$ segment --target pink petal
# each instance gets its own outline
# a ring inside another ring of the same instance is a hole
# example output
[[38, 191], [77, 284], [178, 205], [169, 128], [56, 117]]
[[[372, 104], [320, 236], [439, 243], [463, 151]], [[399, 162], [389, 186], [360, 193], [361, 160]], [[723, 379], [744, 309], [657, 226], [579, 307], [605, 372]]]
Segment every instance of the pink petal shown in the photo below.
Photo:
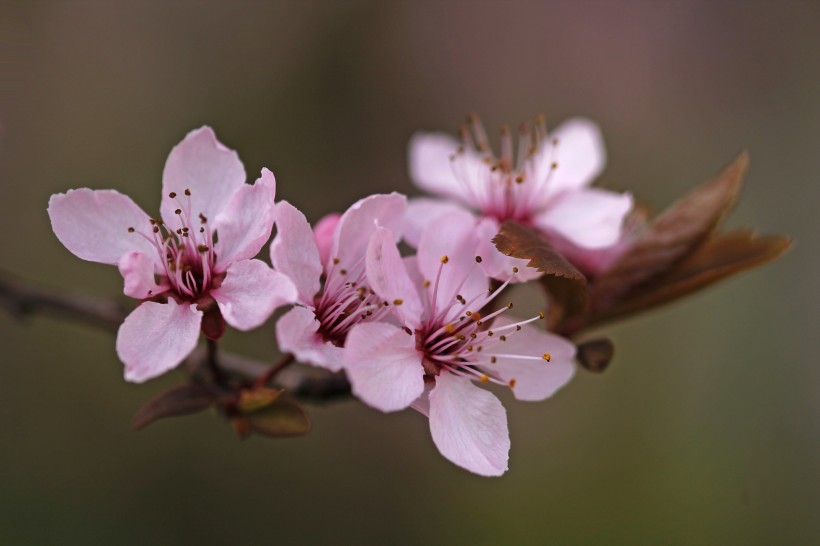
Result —
[[396, 327], [386, 323], [373, 322], [357, 324], [349, 331], [345, 345], [344, 366], [354, 394], [368, 405], [385, 412], [397, 411], [406, 408], [424, 392], [424, 371], [421, 364], [421, 356], [415, 347], [415, 337]]
[[233, 195], [228, 205], [217, 216], [213, 226], [218, 235], [218, 242], [216, 246], [218, 261], [217, 267], [221, 266], [222, 271], [233, 261], [246, 260], [255, 257], [270, 237], [274, 222], [275, 208], [274, 200], [276, 188], [274, 175], [267, 169], [263, 168], [259, 179], [252, 185], [243, 185]]
[[167, 303], [145, 302], [138, 306], [125, 320], [119, 329], [116, 342], [116, 350], [120, 359], [125, 365], [125, 380], [140, 383], [163, 374], [179, 365], [195, 348], [199, 335], [202, 312], [196, 309], [196, 304], [178, 305], [173, 299]]
[[306, 305], [312, 305], [314, 296], [320, 289], [320, 278], [323, 270], [319, 255], [319, 251], [314, 241], [313, 232], [303, 213], [285, 200], [277, 204], [276, 213], [277, 234], [270, 247], [271, 260], [275, 269], [290, 277], [297, 288], [300, 302]]
[[131, 252], [122, 256], [118, 266], [120, 272], [124, 279], [124, 294], [137, 299], [144, 299], [151, 298], [169, 289], [169, 285], [163, 280], [162, 284], [156, 283], [155, 270], [155, 264], [152, 258], [141, 252]]
[[[600, 129], [597, 124], [587, 119], [575, 118], [566, 121], [550, 134], [540, 148], [536, 158], [535, 178], [539, 180], [549, 176], [548, 190], [551, 195], [570, 190], [576, 190], [589, 185], [601, 174], [606, 162], [606, 151]], [[554, 170], [551, 166], [553, 161], [557, 166]], [[557, 138], [557, 145], [552, 143]]]
[[[551, 361], [541, 360], [526, 360], [503, 357], [497, 357], [497, 363], [484, 366], [489, 372], [496, 372], [506, 383], [515, 380], [513, 393], [518, 400], [536, 401], [548, 398], [567, 383], [573, 377], [575, 369], [573, 362], [576, 351], [575, 345], [564, 338], [525, 324], [520, 331], [512, 330], [505, 332], [506, 341], [499, 342], [487, 352], [496, 353], [526, 355], [540, 357], [545, 353], [549, 353]], [[514, 322], [505, 318], [498, 318], [492, 328], [497, 328]]]
[[584, 189], [563, 194], [556, 199], [548, 210], [534, 219], [536, 226], [549, 233], [554, 232], [576, 245], [587, 248], [602, 248], [615, 244], [620, 238], [624, 219], [634, 205], [631, 194], [623, 194], [592, 188]]
[[[194, 217], [201, 213], [211, 221], [227, 206], [234, 193], [245, 184], [246, 177], [245, 170], [236, 152], [221, 144], [210, 127], [203, 127], [192, 131], [172, 150], [166, 162], [163, 173], [161, 213], [165, 223], [175, 228], [179, 222], [173, 210], [180, 208], [179, 202], [185, 203], [184, 189], [190, 189], [191, 210]], [[168, 197], [171, 192], [177, 193], [177, 200], [173, 200]]]
[[220, 287], [211, 292], [219, 307], [226, 322], [237, 329], [245, 331], [256, 328], [265, 322], [278, 307], [295, 302], [297, 295], [296, 287], [286, 275], [273, 270], [264, 262], [255, 259], [235, 262], [228, 268], [225, 278]]
[[401, 225], [406, 206], [406, 197], [397, 193], [392, 193], [385, 195], [372, 195], [360, 200], [349, 208], [341, 217], [336, 228], [331, 256], [340, 260], [338, 267], [345, 269], [352, 270], [361, 259], [366, 250], [370, 238], [379, 226], [389, 229], [399, 237]]
[[[442, 272], [439, 282], [436, 305], [437, 309], [454, 306], [457, 294], [469, 301], [487, 291], [489, 287], [489, 280], [476, 260], [476, 251], [479, 241], [476, 235], [476, 219], [468, 213], [459, 210], [430, 223], [422, 235], [417, 251], [417, 264], [424, 279], [430, 281], [430, 286], [426, 289], [431, 297], [435, 289], [435, 281], [440, 267]], [[477, 300], [473, 311], [483, 306], [484, 299]], [[447, 256], [447, 263], [442, 265], [443, 256]]]
[[[60, 241], [70, 252], [84, 260], [114, 265], [118, 264], [121, 257], [128, 252], [137, 250], [155, 256], [158, 250], [140, 233], [151, 234], [151, 226], [148, 215], [128, 197], [114, 190], [92, 190], [84, 188], [68, 191], [68, 193], [52, 195], [49, 201], [48, 212], [54, 233]], [[134, 228], [136, 232], [129, 232], [129, 228]]]
[[331, 213], [321, 218], [316, 224], [313, 231], [316, 245], [318, 247], [321, 264], [327, 264], [330, 256], [333, 243], [333, 236], [337, 226], [341, 217], [341, 213]]
[[[479, 239], [476, 254], [482, 256], [482, 267], [487, 276], [503, 281], [512, 278], [514, 283], [525, 282], [539, 278], [542, 274], [538, 269], [528, 266], [529, 260], [510, 257], [500, 253], [491, 240], [499, 233], [500, 225], [496, 219], [486, 217], [479, 220], [476, 230]], [[513, 268], [517, 268], [518, 272], [513, 276]]]
[[371, 288], [384, 300], [393, 304], [395, 310], [403, 319], [405, 324], [409, 326], [414, 330], [420, 326], [423, 310], [423, 306], [418, 294], [416, 286], [412, 281], [406, 269], [405, 264], [397, 248], [392, 232], [384, 228], [379, 228], [371, 238], [366, 255], [366, 269], [368, 282]]
[[343, 349], [325, 341], [318, 331], [320, 325], [312, 309], [297, 306], [290, 310], [277, 321], [276, 328], [276, 337], [280, 350], [294, 354], [298, 361], [317, 365], [333, 371], [338, 371], [342, 369]]
[[415, 400], [411, 403], [410, 407], [425, 416], [429, 418], [430, 410], [430, 406], [429, 395], [435, 383], [431, 381], [425, 381], [423, 393]]
[[430, 394], [430, 429], [434, 442], [443, 456], [457, 465], [482, 476], [500, 476], [507, 470], [508, 456], [510, 443], [505, 409], [496, 397], [489, 392], [473, 385], [470, 380], [443, 371], [436, 379], [436, 385]]
[[445, 197], [453, 198], [469, 205], [474, 205], [473, 198], [482, 181], [487, 177], [484, 173], [488, 168], [482, 161], [480, 155], [473, 150], [467, 148], [454, 160], [462, 143], [450, 136], [442, 133], [430, 133], [418, 132], [411, 138], [408, 148], [408, 157], [410, 176], [416, 186], [431, 193]]
[[403, 225], [403, 240], [415, 249], [418, 246], [422, 233], [428, 224], [436, 220], [441, 217], [453, 212], [466, 210], [462, 206], [450, 201], [428, 198], [416, 198], [409, 199]]

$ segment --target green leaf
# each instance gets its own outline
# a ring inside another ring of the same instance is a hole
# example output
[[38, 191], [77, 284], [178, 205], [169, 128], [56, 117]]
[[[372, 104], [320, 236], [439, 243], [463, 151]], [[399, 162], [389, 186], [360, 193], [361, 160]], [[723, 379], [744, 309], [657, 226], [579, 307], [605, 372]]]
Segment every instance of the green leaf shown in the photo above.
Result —
[[272, 403], [261, 409], [243, 416], [246, 421], [250, 431], [257, 434], [270, 437], [279, 437], [300, 436], [308, 433], [311, 428], [310, 420], [302, 407], [292, 399], [284, 397], [279, 397]]
[[187, 384], [175, 387], [158, 395], [147, 402], [138, 410], [132, 421], [132, 426], [135, 430], [139, 430], [159, 419], [164, 418], [186, 415], [202, 411], [212, 406], [216, 401], [216, 395], [204, 385], [196, 384]]

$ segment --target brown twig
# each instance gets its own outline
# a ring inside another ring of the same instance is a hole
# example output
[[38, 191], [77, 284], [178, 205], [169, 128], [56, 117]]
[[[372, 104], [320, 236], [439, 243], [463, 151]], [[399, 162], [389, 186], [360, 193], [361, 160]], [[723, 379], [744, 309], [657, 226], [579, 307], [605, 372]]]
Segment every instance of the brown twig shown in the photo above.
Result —
[[[124, 307], [114, 302], [76, 294], [67, 295], [59, 293], [55, 290], [38, 287], [13, 275], [0, 271], [0, 307], [5, 309], [13, 316], [20, 318], [39, 315], [51, 316], [59, 319], [77, 321], [110, 332], [116, 332], [128, 312]], [[265, 363], [239, 355], [220, 351], [217, 363], [214, 354], [201, 346], [188, 357], [186, 364], [187, 370], [196, 370], [204, 366], [216, 366], [219, 374], [225, 372], [254, 382], [268, 373], [277, 387], [284, 388], [293, 396], [306, 400], [321, 402], [349, 396], [350, 386], [344, 374], [335, 374], [324, 370], [308, 367], [286, 368], [293, 360], [281, 360], [270, 369]]]

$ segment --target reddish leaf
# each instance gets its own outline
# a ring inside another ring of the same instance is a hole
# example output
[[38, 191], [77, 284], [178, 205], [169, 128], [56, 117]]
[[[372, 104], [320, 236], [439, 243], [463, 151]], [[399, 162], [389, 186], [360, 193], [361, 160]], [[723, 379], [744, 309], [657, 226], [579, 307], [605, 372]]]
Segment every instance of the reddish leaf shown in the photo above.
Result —
[[748, 229], [715, 235], [710, 238], [667, 272], [645, 284], [638, 287], [616, 306], [593, 318], [591, 322], [598, 322], [630, 314], [667, 303], [696, 291], [737, 273], [766, 264], [776, 259], [789, 249], [791, 245], [790, 239], [780, 236], [758, 236]]
[[590, 371], [598, 373], [603, 372], [609, 365], [614, 355], [614, 345], [610, 339], [606, 338], [599, 338], [586, 341], [578, 344], [576, 357], [582, 367]]
[[648, 231], [638, 239], [631, 249], [615, 263], [613, 267], [599, 277], [591, 287], [591, 298], [595, 307], [599, 311], [612, 305], [632, 288], [667, 270], [703, 241], [718, 226], [737, 198], [749, 163], [748, 155], [744, 151], [713, 180], [697, 188], [687, 196], [676, 202], [650, 224]]
[[216, 397], [206, 386], [198, 384], [188, 384], [175, 387], [160, 394], [147, 402], [138, 410], [133, 419], [132, 426], [135, 430], [139, 430], [159, 419], [196, 413], [211, 407], [216, 401]]
[[303, 408], [293, 400], [289, 398], [280, 397], [271, 404], [257, 411], [244, 415], [250, 430], [254, 433], [270, 437], [280, 437], [297, 436], [307, 434], [311, 428], [311, 424], [307, 415]]
[[586, 301], [586, 278], [580, 271], [549, 245], [547, 241], [536, 232], [513, 221], [507, 221], [502, 224], [499, 232], [492, 241], [500, 252], [511, 257], [529, 260], [528, 265], [546, 274], [540, 280], [551, 296], [550, 317], [549, 323], [554, 326], [564, 315], [577, 313], [584, 308]]

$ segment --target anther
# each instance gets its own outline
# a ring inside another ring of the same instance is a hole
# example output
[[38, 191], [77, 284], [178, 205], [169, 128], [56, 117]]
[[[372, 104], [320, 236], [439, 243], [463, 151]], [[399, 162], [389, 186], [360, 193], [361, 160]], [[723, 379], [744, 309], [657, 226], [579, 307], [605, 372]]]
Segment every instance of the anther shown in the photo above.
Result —
[[135, 228], [133, 227], [128, 227], [128, 231], [129, 233], [133, 233], [135, 232]]
[[511, 302], [507, 304], [507, 308], [510, 309], [514, 308], [513, 307], [513, 303]]
[[402, 329], [409, 335], [413, 335], [413, 333], [411, 329], [409, 327], [406, 326]]
[[447, 255], [443, 255], [440, 260], [442, 264], [445, 264], [449, 262], [449, 258]]
[[521, 325], [517, 325], [516, 327], [516, 331], [520, 331], [522, 328], [522, 326]]
[[513, 267], [512, 271], [514, 272], [512, 273], [518, 273], [519, 271], [520, 270], [516, 267]]
[[201, 213], [199, 213], [199, 217], [200, 221], [202, 224], [207, 223], [207, 217], [203, 216], [205, 215]]
[[335, 264], [339, 264], [340, 263], [340, 259], [338, 257], [334, 257], [333, 259], [333, 263]]
[[490, 330], [487, 333], [488, 337], [492, 337], [494, 334], [494, 332]]
[[173, 199], [176, 198], [177, 194], [175, 192], [171, 192], [168, 194], [169, 198]]
[[502, 342], [506, 341], [507, 339], [505, 335], [501, 335], [499, 338]]
[[402, 304], [403, 302], [403, 300], [399, 298], [398, 298], [393, 301], [393, 304], [397, 306]]
[[558, 166], [557, 162], [553, 162], [552, 164], [551, 162], [551, 169], [556, 170]]
[[431, 284], [430, 281], [426, 280], [422, 282], [423, 288], [428, 288], [430, 285]]
[[516, 380], [514, 379], [510, 379], [508, 383], [508, 384], [510, 388], [514, 388], [516, 384]]
[[476, 339], [477, 335], [478, 334], [472, 333], [470, 335], [471, 339]]
[[346, 269], [342, 269], [339, 271], [340, 275], [345, 275], [347, 274], [347, 270]]
[[477, 263], [482, 263], [483, 260], [481, 256], [477, 256], [476, 255], [475, 260]]
[[545, 318], [545, 314], [543, 312], [539, 312], [539, 317], [540, 319], [544, 319]]
[[473, 351], [473, 347], [472, 345], [468, 345], [466, 349], [469, 352]]
[[157, 221], [155, 219], [151, 218], [150, 217], [149, 222], [152, 225], [156, 225]]
[[548, 362], [551, 360], [551, 356], [550, 353], [544, 353], [542, 356], [542, 358]]
[[181, 215], [182, 211], [181, 209], [177, 209], [173, 212], [176, 213], [174, 214]]
[[490, 362], [494, 364], [497, 362], [497, 358], [495, 356], [491, 357], [491, 358]]
[[519, 184], [523, 183], [524, 182], [524, 178], [522, 176], [518, 176], [515, 178], [515, 182]]
[[186, 196], [190, 196], [191, 194], [191, 193], [190, 189], [186, 188], [184, 191], [184, 193]]
[[489, 381], [489, 376], [485, 374], [482, 374], [480, 377], [480, 381], [483, 383], [488, 383]]
[[152, 229], [153, 233], [158, 233], [160, 230], [161, 229], [157, 226], [154, 226]]
[[209, 248], [207, 245], [201, 244], [202, 245], [198, 245], [197, 249], [201, 252], [206, 252], [210, 249]]

